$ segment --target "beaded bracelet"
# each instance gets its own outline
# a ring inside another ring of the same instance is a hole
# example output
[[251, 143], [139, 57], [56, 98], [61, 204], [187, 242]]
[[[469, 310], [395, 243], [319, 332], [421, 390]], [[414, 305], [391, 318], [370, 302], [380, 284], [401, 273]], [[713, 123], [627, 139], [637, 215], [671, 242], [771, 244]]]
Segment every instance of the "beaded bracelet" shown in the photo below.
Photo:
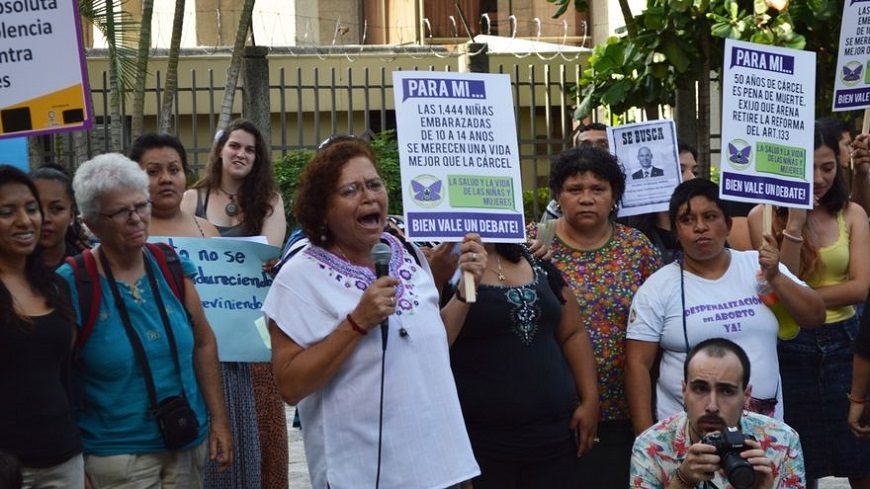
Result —
[[852, 397], [850, 393], [847, 392], [846, 395], [848, 399], [851, 403], [858, 404], [864, 404], [868, 401], [867, 400], [866, 398], [862, 399], [857, 399]]
[[349, 323], [354, 331], [355, 331], [361, 335], [367, 335], [368, 331], [360, 327], [351, 316], [350, 314], [347, 314], [346, 318]]

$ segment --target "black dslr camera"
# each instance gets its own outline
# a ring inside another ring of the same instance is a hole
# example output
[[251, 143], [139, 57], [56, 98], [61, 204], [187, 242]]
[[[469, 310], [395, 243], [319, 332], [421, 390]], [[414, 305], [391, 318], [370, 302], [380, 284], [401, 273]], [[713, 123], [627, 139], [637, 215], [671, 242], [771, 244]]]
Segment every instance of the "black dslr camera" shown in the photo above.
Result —
[[746, 438], [756, 440], [752, 435], [745, 435], [735, 427], [728, 427], [725, 431], [712, 433], [705, 436], [700, 442], [716, 447], [716, 454], [720, 457], [720, 464], [730, 484], [736, 489], [749, 489], [754, 485], [755, 479], [754, 469], [748, 461], [741, 457], [740, 453], [750, 448], [745, 442]]

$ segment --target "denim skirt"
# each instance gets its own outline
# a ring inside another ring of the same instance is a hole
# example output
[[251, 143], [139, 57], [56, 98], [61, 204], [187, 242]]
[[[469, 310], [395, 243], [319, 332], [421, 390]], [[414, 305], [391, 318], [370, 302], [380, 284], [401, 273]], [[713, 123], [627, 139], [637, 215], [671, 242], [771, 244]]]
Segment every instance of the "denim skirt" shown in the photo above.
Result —
[[804, 455], [807, 479], [811, 480], [828, 476], [861, 478], [870, 476], [870, 440], [859, 440], [850, 432], [847, 422], [849, 403], [847, 395], [851, 388], [853, 355], [851, 345], [857, 334], [858, 322], [857, 315], [849, 319], [812, 329], [801, 328], [798, 336], [791, 340], [781, 340], [777, 343], [782, 383], [785, 422], [798, 432]]

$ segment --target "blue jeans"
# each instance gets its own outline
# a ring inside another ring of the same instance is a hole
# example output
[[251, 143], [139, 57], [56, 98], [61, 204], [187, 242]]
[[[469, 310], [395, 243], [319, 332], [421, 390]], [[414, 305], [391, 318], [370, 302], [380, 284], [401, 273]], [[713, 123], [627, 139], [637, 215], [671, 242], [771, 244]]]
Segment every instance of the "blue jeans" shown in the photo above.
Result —
[[870, 477], [870, 441], [860, 441], [850, 433], [846, 419], [849, 406], [846, 395], [851, 388], [852, 374], [852, 355], [851, 345], [857, 334], [858, 327], [857, 316], [849, 319], [812, 329], [801, 328], [798, 336], [791, 340], [777, 342], [783, 390], [784, 418], [786, 423], [798, 432], [804, 454], [807, 479], [811, 480], [832, 475], [840, 477]]

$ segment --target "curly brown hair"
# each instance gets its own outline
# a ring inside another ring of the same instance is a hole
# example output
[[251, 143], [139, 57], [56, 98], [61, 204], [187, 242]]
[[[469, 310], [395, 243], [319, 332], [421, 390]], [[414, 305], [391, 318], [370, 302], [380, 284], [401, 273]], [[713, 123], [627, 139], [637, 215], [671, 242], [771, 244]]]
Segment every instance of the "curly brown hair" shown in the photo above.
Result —
[[350, 159], [359, 156], [367, 157], [379, 173], [376, 158], [369, 144], [361, 139], [341, 139], [324, 147], [317, 151], [301, 173], [293, 203], [293, 211], [302, 230], [313, 244], [323, 247], [330, 245], [334, 238], [325, 225], [325, 220], [329, 202], [334, 193], [339, 178], [344, 167]]
[[205, 175], [192, 186], [197, 189], [216, 190], [220, 188], [222, 175], [222, 161], [220, 156], [225, 144], [233, 132], [241, 130], [253, 135], [255, 139], [255, 162], [251, 171], [245, 179], [236, 199], [244, 216], [243, 227], [246, 234], [251, 236], [261, 234], [264, 221], [274, 210], [271, 202], [277, 192], [270, 154], [260, 131], [252, 122], [243, 119], [239, 119], [230, 123], [223, 131], [215, 143], [210, 153]]

